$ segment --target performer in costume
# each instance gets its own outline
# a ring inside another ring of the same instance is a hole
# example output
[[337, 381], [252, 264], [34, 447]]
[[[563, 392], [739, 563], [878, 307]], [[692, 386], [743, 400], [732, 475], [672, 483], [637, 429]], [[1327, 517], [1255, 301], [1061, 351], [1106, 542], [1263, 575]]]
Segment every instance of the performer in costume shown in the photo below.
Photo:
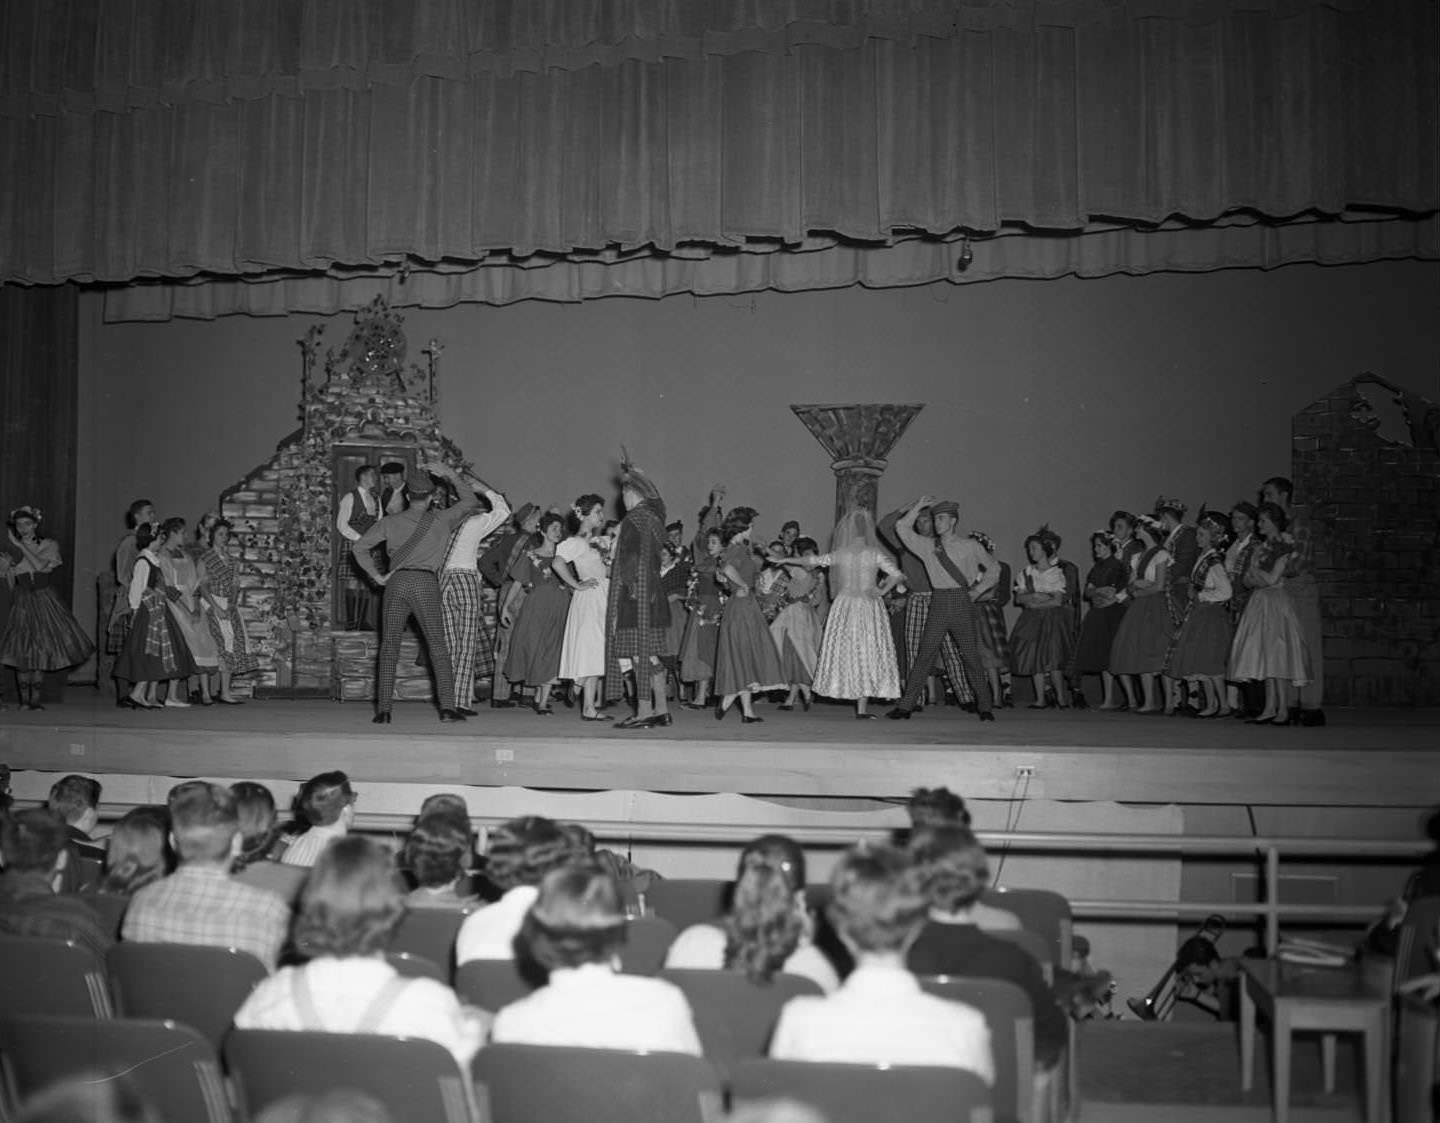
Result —
[[[352, 544], [352, 555], [375, 584], [384, 588], [377, 680], [377, 711], [373, 722], [383, 725], [391, 721], [395, 673], [403, 629], [410, 618], [415, 616], [429, 654], [442, 723], [465, 720], [455, 709], [454, 672], [444, 634], [438, 578], [453, 530], [478, 510], [480, 503], [462, 475], [437, 461], [408, 476], [405, 484], [412, 504], [403, 511], [385, 516]], [[461, 499], [447, 511], [430, 507], [436, 491], [432, 473], [450, 480]], [[371, 551], [384, 542], [392, 569], [384, 576], [377, 571]], [[469, 481], [473, 488], [493, 493], [489, 485], [472, 477]]]
[[524, 552], [512, 570], [507, 587], [508, 593], [499, 615], [502, 626], [512, 630], [504, 676], [509, 682], [521, 684], [534, 690], [533, 710], [540, 716], [551, 716], [550, 692], [558, 680], [571, 593], [553, 568], [557, 547], [565, 533], [565, 519], [551, 511], [541, 517], [539, 523], [539, 544]]
[[[1232, 631], [1242, 616], [1252, 591], [1244, 579], [1255, 551], [1261, 542], [1254, 528], [1259, 511], [1254, 504], [1242, 500], [1230, 509], [1231, 540], [1225, 551], [1226, 572], [1232, 587], [1232, 595], [1229, 603]], [[1241, 718], [1255, 717], [1263, 709], [1264, 685], [1251, 682], [1234, 682], [1227, 685], [1227, 696], [1234, 716]]]
[[717, 484], [711, 491], [708, 504], [700, 513], [698, 531], [694, 541], [692, 574], [686, 600], [689, 615], [680, 653], [680, 675], [683, 682], [694, 683], [692, 700], [680, 703], [686, 709], [703, 709], [708, 706], [717, 655], [719, 626], [725, 594], [718, 581], [719, 567], [724, 548], [720, 528], [725, 487]]
[[605, 697], [608, 703], [624, 698], [624, 674], [633, 673], [635, 682], [636, 714], [617, 723], [616, 729], [646, 729], [672, 725], [666, 698], [666, 671], [663, 661], [671, 608], [661, 577], [662, 550], [667, 545], [665, 505], [654, 482], [625, 455], [622, 459], [621, 489], [625, 514], [615, 533], [606, 621]]
[[0, 636], [0, 665], [16, 669], [24, 709], [42, 710], [41, 693], [45, 673], [79, 665], [96, 650], [83, 629], [53, 591], [51, 575], [62, 565], [59, 544], [53, 539], [40, 537], [41, 512], [35, 507], [21, 507], [9, 513], [8, 555], [19, 554], [19, 560], [11, 563], [3, 579], [11, 588], [12, 605]]
[[[4, 540], [0, 540], [0, 636], [4, 633], [8, 621], [13, 600], [12, 567], [24, 557], [19, 550], [12, 547]], [[0, 712], [8, 708], [5, 702], [5, 691], [6, 680], [13, 674], [0, 666]], [[2, 804], [4, 795], [3, 784], [0, 784], [0, 804]], [[17, 689], [17, 696], [23, 704], [24, 698], [23, 693]], [[0, 813], [5, 809], [0, 805]]]
[[719, 576], [731, 594], [722, 609], [716, 655], [715, 690], [721, 697], [715, 708], [715, 719], [721, 720], [731, 705], [739, 699], [743, 724], [764, 721], [753, 713], [753, 692], [782, 688], [785, 678], [775, 644], [753, 591], [760, 569], [750, 542], [751, 531], [757, 512], [750, 507], [736, 507], [728, 513], [721, 527], [721, 536], [726, 548], [720, 558]]
[[[1177, 632], [1190, 601], [1190, 576], [1200, 552], [1196, 540], [1195, 527], [1182, 523], [1187, 507], [1181, 500], [1163, 497], [1156, 499], [1154, 514], [1160, 520], [1165, 536], [1162, 546], [1171, 558], [1167, 573], [1166, 593], [1168, 602], [1172, 637]], [[1164, 712], [1169, 716], [1184, 700], [1184, 685], [1166, 673], [1164, 677]]]
[[[1299, 710], [1293, 717], [1303, 726], [1318, 726], [1326, 724], [1323, 709], [1324, 670], [1322, 617], [1314, 567], [1313, 529], [1308, 515], [1296, 510], [1293, 503], [1293, 483], [1286, 477], [1272, 477], [1261, 486], [1262, 501], [1278, 505], [1287, 520], [1287, 536], [1293, 548], [1286, 564], [1285, 587], [1294, 607], [1305, 645], [1307, 662], [1311, 672], [1302, 686], [1291, 690], [1286, 705]], [[1425, 415], [1424, 432], [1419, 431], [1418, 407], [1409, 402], [1410, 395], [1396, 395], [1401, 398], [1417, 442], [1416, 447], [1423, 447], [1418, 438], [1433, 441], [1436, 411], [1432, 409]]]
[[1116, 690], [1116, 678], [1110, 667], [1110, 655], [1115, 636], [1126, 611], [1126, 602], [1118, 599], [1129, 583], [1129, 566], [1114, 553], [1115, 541], [1107, 531], [1096, 531], [1090, 536], [1093, 564], [1086, 578], [1082, 596], [1091, 606], [1084, 618], [1072, 663], [1072, 672], [1076, 679], [1091, 673], [1101, 675], [1103, 690], [1102, 711], [1122, 708]]
[[1224, 549], [1227, 538], [1228, 520], [1222, 512], [1204, 510], [1197, 521], [1196, 532], [1200, 554], [1192, 568], [1189, 584], [1190, 601], [1169, 655], [1166, 673], [1177, 680], [1198, 682], [1204, 693], [1205, 704], [1198, 717], [1228, 716], [1229, 711], [1224, 682], [1233, 634], [1228, 605], [1233, 590], [1226, 571]]
[[1072, 589], [1059, 557], [1061, 538], [1046, 525], [1024, 540], [1028, 563], [1015, 587], [1015, 599], [1023, 608], [1011, 634], [1012, 673], [1032, 678], [1035, 697], [1030, 706], [1033, 710], [1046, 708], [1046, 678], [1054, 691], [1058, 708], [1070, 708], [1071, 700], [1065, 682], [1065, 669], [1069, 664], [1075, 639], [1074, 612], [1077, 591]]
[[1291, 725], [1286, 691], [1303, 686], [1318, 671], [1311, 663], [1297, 611], [1287, 588], [1288, 568], [1296, 548], [1284, 535], [1289, 521], [1279, 504], [1261, 503], [1257, 524], [1262, 544], [1256, 551], [1244, 579], [1253, 592], [1235, 633], [1230, 656], [1229, 678], [1265, 682], [1264, 709], [1249, 723]]
[[[114, 659], [124, 650], [129, 629], [131, 611], [128, 592], [135, 562], [139, 552], [136, 542], [136, 532], [141, 525], [152, 524], [157, 521], [153, 504], [149, 499], [137, 499], [128, 506], [126, 516], [127, 533], [117, 544], [112, 556], [113, 573], [116, 583], [116, 589], [107, 619], [104, 646], [106, 655]], [[116, 705], [123, 707], [130, 686], [116, 675]]]
[[611, 721], [611, 715], [599, 713], [599, 685], [606, 666], [606, 626], [609, 579], [607, 563], [593, 540], [604, 521], [604, 502], [597, 494], [585, 494], [576, 499], [570, 524], [571, 534], [558, 545], [551, 569], [572, 592], [562, 649], [559, 677], [572, 680], [582, 689], [582, 721]]
[[[1127, 592], [1129, 606], [1117, 630], [1110, 657], [1111, 672], [1120, 677], [1132, 713], [1157, 713], [1162, 708], [1158, 694], [1158, 681], [1173, 632], [1166, 588], [1167, 570], [1172, 560], [1161, 544], [1166, 536], [1159, 521], [1148, 516], [1138, 516], [1137, 521], [1153, 542], [1137, 562]], [[1143, 707], [1137, 700], [1132, 679], [1128, 676], [1139, 676], [1143, 694]]]
[[[824, 579], [810, 568], [799, 568], [790, 562], [791, 571], [780, 595], [782, 607], [770, 625], [771, 634], [780, 656], [782, 671], [789, 685], [788, 699], [777, 708], [784, 711], [792, 711], [798, 701], [808, 713], [827, 616]], [[794, 559], [811, 566], [818, 564], [819, 552], [815, 540], [802, 536], [793, 543]], [[782, 549], [771, 553], [772, 562], [785, 558]], [[890, 646], [893, 658], [893, 642]]]
[[[980, 664], [974, 596], [983, 595], [998, 580], [999, 564], [976, 540], [957, 533], [958, 506], [952, 501], [937, 504], [929, 495], [917, 500], [898, 521], [895, 527], [904, 545], [923, 560], [933, 589], [930, 609], [916, 659], [912, 663], [900, 703], [886, 715], [893, 719], [909, 719], [920, 701], [927, 675], [947, 635], [954, 637], [966, 675], [974, 691], [980, 721], [994, 721], [989, 680]], [[920, 509], [929, 506], [938, 538], [932, 541], [917, 533], [916, 522]]]
[[869, 698], [893, 699], [900, 695], [900, 680], [884, 604], [885, 595], [903, 581], [903, 572], [879, 545], [874, 520], [869, 510], [855, 509], [842, 516], [833, 531], [829, 554], [803, 556], [784, 564], [806, 568], [827, 567], [836, 591], [826, 621], [815, 674], [814, 690], [826, 697], [856, 701], [856, 719], [874, 718], [868, 710]]
[[209, 530], [209, 546], [202, 558], [206, 578], [202, 591], [208, 605], [207, 622], [219, 654], [219, 702], [231, 705], [244, 704], [232, 694], [233, 676], [247, 674], [258, 668], [258, 660], [249, 649], [248, 636], [239, 609], [238, 566], [230, 550], [232, 526], [226, 519], [220, 519]]
[[662, 552], [660, 579], [670, 609], [670, 622], [667, 628], [662, 659], [668, 674], [674, 681], [676, 698], [681, 698], [680, 655], [689, 615], [684, 605], [688, 595], [692, 568], [688, 550], [675, 544], [669, 528], [680, 525], [673, 522], [667, 529], [667, 541]]
[[[541, 512], [534, 504], [524, 503], [515, 514], [513, 529], [495, 539], [480, 557], [478, 564], [480, 574], [497, 592], [496, 609], [491, 646], [494, 657], [491, 688], [491, 708], [510, 708], [518, 703], [512, 698], [513, 686], [505, 673], [512, 636], [513, 623], [520, 611], [526, 590], [514, 587], [513, 571], [526, 550], [535, 546], [534, 537], [538, 530]], [[510, 606], [508, 625], [499, 609], [506, 604]]]
[[473, 706], [478, 654], [483, 644], [486, 655], [484, 671], [487, 675], [495, 670], [488, 660], [493, 656], [494, 642], [484, 625], [481, 578], [477, 565], [483, 541], [511, 516], [505, 497], [487, 490], [485, 496], [492, 508], [487, 512], [477, 512], [462, 520], [452, 535], [442, 566], [439, 580], [443, 626], [454, 672], [455, 709], [464, 716], [477, 716]]
[[[195, 668], [191, 673], [199, 678], [199, 702], [204, 705], [214, 704], [210, 692], [210, 675], [217, 672], [220, 666], [219, 653], [204, 616], [206, 606], [198, 594], [204, 579], [204, 573], [188, 552], [185, 537], [185, 519], [176, 517], [162, 523], [156, 549], [166, 589], [167, 606], [182, 636]], [[166, 701], [167, 706], [182, 707], [189, 704], [189, 693], [182, 684], [172, 683]]]
[[379, 500], [381, 517], [402, 512], [410, 505], [410, 495], [406, 486], [407, 472], [405, 463], [392, 461], [384, 464], [380, 467], [381, 485]]
[[[130, 683], [130, 690], [121, 701], [122, 707], [133, 709], [159, 709], [169, 705], [181, 708], [188, 705], [179, 698], [184, 680], [197, 671], [180, 629], [168, 607], [171, 592], [166, 586], [157, 537], [159, 531], [151, 522], [137, 527], [135, 542], [138, 550], [126, 594], [131, 620], [125, 647], [116, 662], [115, 673], [117, 680]], [[169, 695], [163, 704], [158, 698], [158, 685], [163, 682], [169, 683]]]
[[[1010, 665], [1011, 651], [1004, 610], [1011, 601], [1012, 591], [1011, 567], [998, 557], [993, 540], [984, 532], [972, 531], [970, 535], [998, 562], [1000, 571], [995, 585], [975, 599], [977, 618], [977, 633], [981, 663], [989, 679], [993, 702], [1003, 708], [1013, 708]], [[947, 638], [946, 647], [954, 651], [954, 642]], [[960, 664], [956, 654], [955, 663]]]
[[[355, 470], [355, 487], [341, 497], [336, 518], [336, 529], [346, 541], [353, 544], [378, 521], [382, 513], [379, 499], [376, 494], [378, 475], [375, 466], [366, 464]], [[347, 551], [340, 563], [347, 569], [344, 599], [347, 629], [374, 631], [378, 598]]]

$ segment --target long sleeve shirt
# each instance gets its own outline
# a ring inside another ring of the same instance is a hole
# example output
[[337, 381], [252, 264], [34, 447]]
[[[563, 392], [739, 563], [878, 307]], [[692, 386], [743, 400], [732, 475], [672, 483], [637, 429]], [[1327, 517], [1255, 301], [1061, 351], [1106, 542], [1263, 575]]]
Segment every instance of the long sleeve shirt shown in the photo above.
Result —
[[904, 584], [912, 592], [931, 592], [931, 584], [924, 562], [906, 546], [899, 536], [897, 529], [898, 521], [905, 511], [897, 510], [885, 516], [877, 526], [877, 533], [886, 546], [895, 552], [898, 563], [904, 577]]
[[487, 490], [485, 494], [491, 506], [491, 511], [473, 514], [459, 526], [444, 562], [444, 569], [476, 570], [479, 554], [479, 548], [485, 539], [511, 516], [510, 508], [503, 495]]
[[[339, 533], [349, 541], [356, 541], [362, 536], [350, 524], [354, 511], [355, 491], [349, 491], [341, 498], [337, 514], [335, 526]], [[371, 493], [361, 492], [370, 500], [366, 505], [368, 515], [377, 517], [381, 514], [378, 501]]]
[[378, 583], [379, 574], [370, 551], [384, 542], [392, 556], [415, 535], [421, 519], [432, 515], [430, 526], [397, 568], [421, 570], [437, 573], [444, 563], [452, 531], [479, 509], [479, 500], [472, 494], [464, 495], [457, 504], [445, 510], [433, 511], [417, 505], [384, 517], [352, 544], [352, 554], [363, 571]]
[[897, 521], [896, 530], [903, 544], [923, 562], [932, 587], [936, 590], [953, 590], [961, 587], [940, 559], [938, 551], [943, 550], [965, 579], [972, 597], [982, 594], [994, 586], [999, 576], [999, 566], [993, 556], [974, 539], [957, 535], [932, 540], [915, 531], [916, 510], [911, 510]]

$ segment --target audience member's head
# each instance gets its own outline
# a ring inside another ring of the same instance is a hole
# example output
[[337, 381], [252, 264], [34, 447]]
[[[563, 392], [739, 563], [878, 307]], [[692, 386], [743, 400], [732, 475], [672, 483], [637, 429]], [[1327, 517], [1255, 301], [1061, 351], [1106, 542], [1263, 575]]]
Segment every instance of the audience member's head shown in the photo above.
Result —
[[970, 827], [971, 816], [962, 798], [945, 787], [931, 788], [917, 788], [913, 790], [907, 804], [907, 810], [913, 828], [937, 824]]
[[66, 823], [87, 834], [98, 824], [98, 809], [102, 788], [99, 782], [89, 777], [73, 774], [69, 774], [54, 783], [50, 791], [47, 803], [49, 809]]
[[551, 871], [567, 864], [577, 857], [574, 844], [559, 824], [547, 818], [527, 816], [508, 821], [491, 831], [487, 848], [486, 877], [502, 892], [522, 886], [536, 886]]
[[297, 807], [301, 817], [311, 826], [331, 826], [343, 820], [347, 827], [353, 819], [356, 796], [352, 789], [347, 775], [339, 770], [315, 775], [303, 785], [297, 801]]
[[468, 832], [455, 822], [452, 816], [442, 813], [422, 817], [408, 836], [404, 850], [405, 865], [413, 874], [419, 887], [436, 889], [453, 885], [466, 873], [471, 851], [471, 844]]
[[454, 793], [437, 793], [427, 797], [422, 803], [417, 818], [417, 825], [422, 820], [440, 817], [447, 818], [464, 832], [472, 847], [474, 843], [474, 831], [470, 818], [468, 807], [463, 797]]
[[36, 808], [13, 812], [0, 823], [0, 850], [7, 873], [37, 873], [50, 875], [63, 869], [68, 857], [66, 846], [68, 836], [65, 824], [49, 810]]
[[626, 940], [627, 922], [619, 887], [612, 875], [591, 864], [576, 864], [550, 871], [541, 881], [538, 896], [523, 921], [516, 943], [525, 956], [548, 970], [577, 967], [588, 964], [614, 964]]
[[101, 890], [113, 894], [131, 894], [166, 875], [169, 865], [169, 858], [166, 819], [155, 808], [137, 807], [126, 813], [116, 824], [108, 839]]
[[50, 1086], [27, 1100], [13, 1117], [14, 1123], [164, 1123], [133, 1082], [122, 1074], [80, 1072]]
[[404, 911], [403, 898], [397, 882], [391, 854], [380, 842], [358, 835], [349, 835], [331, 842], [320, 855], [312, 869], [301, 896], [294, 928], [295, 945], [304, 955], [345, 957], [373, 955], [382, 952]]
[[826, 912], [841, 940], [856, 957], [896, 954], [903, 955], [926, 922], [929, 904], [920, 872], [905, 852], [886, 845], [855, 848], [845, 855], [837, 865], [831, 877], [832, 898]]
[[597, 841], [593, 832], [580, 823], [567, 822], [560, 825], [560, 829], [569, 841], [573, 850], [573, 857], [577, 860], [593, 857], [597, 849]]
[[986, 853], [983, 846], [969, 829], [962, 827], [937, 825], [917, 829], [910, 842], [909, 853], [921, 872], [932, 907], [942, 912], [953, 913], [969, 909], [989, 885], [990, 875]]
[[201, 865], [229, 864], [239, 848], [239, 824], [235, 800], [227, 789], [220, 785], [205, 781], [188, 781], [173, 788], [169, 794], [168, 804], [176, 850], [182, 865], [193, 863]]
[[351, 1088], [337, 1088], [320, 1095], [296, 1094], [273, 1102], [254, 1118], [256, 1123], [393, 1123], [394, 1117], [383, 1103], [363, 1091]]
[[253, 862], [265, 859], [271, 852], [280, 833], [275, 801], [272, 793], [265, 785], [251, 781], [242, 781], [231, 785], [230, 792], [234, 802], [240, 835], [240, 851], [236, 859], [237, 867], [243, 868]]
[[725, 920], [726, 942], [724, 961], [726, 968], [743, 971], [752, 981], [763, 982], [773, 977], [803, 940], [810, 936], [809, 918], [804, 905], [805, 863], [803, 851], [792, 839], [779, 835], [765, 835], [748, 843], [741, 854], [730, 912]]

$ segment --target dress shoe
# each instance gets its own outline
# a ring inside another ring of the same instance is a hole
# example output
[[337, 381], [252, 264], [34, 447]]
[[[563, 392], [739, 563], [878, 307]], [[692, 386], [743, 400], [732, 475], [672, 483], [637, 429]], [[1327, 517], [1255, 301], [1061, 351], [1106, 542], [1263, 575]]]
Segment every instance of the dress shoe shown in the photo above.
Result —
[[581, 720], [591, 722], [596, 722], [613, 721], [612, 715], [597, 712], [595, 715], [586, 715], [582, 713]]
[[673, 717], [670, 712], [652, 715], [647, 721], [651, 727], [669, 727], [673, 725]]
[[710, 708], [704, 703], [689, 701], [681, 701], [680, 706], [685, 709], [695, 711], [702, 711]]
[[794, 705], [788, 704], [781, 704], [777, 706], [777, 710], [784, 712], [789, 712], [795, 709]]
[[642, 718], [637, 715], [632, 715], [615, 723], [614, 728], [627, 730], [641, 728], [650, 728], [649, 722], [649, 718]]
[[868, 712], [861, 713], [856, 713], [855, 718], [859, 720], [869, 720], [876, 719], [878, 715]]
[[492, 699], [489, 704], [491, 709], [502, 709], [515, 708], [516, 704], [513, 700], [507, 699]]
[[386, 711], [375, 714], [372, 719], [372, 723], [377, 724], [391, 724], [392, 716], [390, 712]]
[[135, 710], [148, 709], [150, 707], [127, 696], [117, 700], [117, 706], [126, 709]]
[[456, 709], [441, 709], [439, 712], [439, 721], [443, 723], [449, 723], [462, 722], [466, 720], [464, 715]]
[[458, 705], [455, 708], [455, 712], [467, 718], [478, 716], [478, 712], [470, 707]]
[[984, 711], [979, 713], [978, 717], [980, 722], [994, 722], [996, 719], [993, 711]]
[[912, 711], [901, 707], [896, 707], [887, 712], [887, 718], [893, 720], [909, 720], [912, 716]]
[[742, 713], [741, 718], [742, 724], [764, 723], [764, 719], [758, 716], [746, 715]]
[[717, 702], [714, 708], [714, 716], [717, 721], [723, 720], [727, 711], [726, 707], [721, 703]]

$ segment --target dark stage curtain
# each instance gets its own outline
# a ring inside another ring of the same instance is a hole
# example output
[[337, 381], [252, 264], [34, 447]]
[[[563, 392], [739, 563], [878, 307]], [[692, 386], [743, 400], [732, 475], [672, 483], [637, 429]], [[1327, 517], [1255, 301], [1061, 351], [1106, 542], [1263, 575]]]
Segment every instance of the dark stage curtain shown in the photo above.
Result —
[[44, 514], [42, 533], [59, 541], [64, 564], [57, 576], [56, 593], [69, 603], [73, 581], [73, 556], [75, 532], [77, 409], [78, 405], [77, 292], [73, 285], [21, 289], [9, 285], [0, 287], [0, 451], [0, 505], [6, 515], [18, 505], [39, 506]]

